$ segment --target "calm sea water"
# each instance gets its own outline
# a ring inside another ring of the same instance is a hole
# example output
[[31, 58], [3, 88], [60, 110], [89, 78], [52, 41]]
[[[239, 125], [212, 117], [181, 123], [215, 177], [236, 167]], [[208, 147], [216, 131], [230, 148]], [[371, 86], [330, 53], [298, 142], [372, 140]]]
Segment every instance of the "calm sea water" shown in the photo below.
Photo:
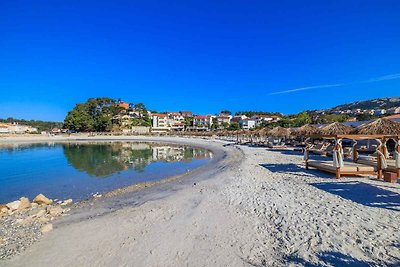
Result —
[[53, 199], [67, 199], [82, 200], [90, 197], [97, 192], [101, 193], [136, 183], [159, 180], [173, 175], [177, 175], [196, 168], [207, 162], [212, 155], [208, 150], [184, 146], [150, 143], [124, 142], [100, 143], [46, 143], [23, 145], [0, 146], [0, 203], [6, 203], [18, 199], [22, 196], [26, 196], [32, 200], [37, 194], [42, 193]]

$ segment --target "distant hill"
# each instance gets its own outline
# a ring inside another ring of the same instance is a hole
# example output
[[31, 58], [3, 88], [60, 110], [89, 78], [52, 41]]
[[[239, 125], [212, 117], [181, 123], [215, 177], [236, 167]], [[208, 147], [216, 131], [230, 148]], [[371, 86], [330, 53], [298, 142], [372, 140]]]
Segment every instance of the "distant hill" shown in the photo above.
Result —
[[400, 97], [394, 97], [390, 98], [381, 98], [370, 100], [366, 100], [340, 105], [335, 107], [327, 110], [328, 111], [333, 111], [331, 112], [338, 111], [360, 109], [364, 110], [381, 109], [389, 109], [395, 107], [400, 107]]

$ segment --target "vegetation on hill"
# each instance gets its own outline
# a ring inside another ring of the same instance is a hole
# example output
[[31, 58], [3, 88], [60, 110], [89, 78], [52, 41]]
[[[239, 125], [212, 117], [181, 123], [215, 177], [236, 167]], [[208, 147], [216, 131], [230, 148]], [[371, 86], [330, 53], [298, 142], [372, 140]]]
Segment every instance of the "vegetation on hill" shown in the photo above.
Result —
[[255, 115], [260, 115], [277, 116], [282, 117], [283, 115], [281, 113], [277, 112], [269, 112], [253, 111], [239, 111], [234, 114], [236, 115], [244, 115], [248, 117], [251, 117]]
[[131, 125], [134, 126], [140, 126], [151, 127], [152, 124], [150, 116], [148, 115], [148, 111], [146, 107], [143, 103], [138, 103], [133, 105], [133, 109], [139, 114], [141, 114], [141, 116], [139, 116], [136, 118], [132, 118], [131, 121], [132, 121]]
[[120, 113], [123, 108], [116, 105], [116, 101], [111, 98], [103, 97], [101, 98], [92, 98], [88, 99], [85, 103], [78, 104], [70, 111], [68, 113], [64, 121], [64, 128], [75, 131], [80, 132], [93, 132], [91, 131], [104, 132], [111, 131], [112, 127], [112, 117]]
[[391, 98], [381, 98], [370, 100], [359, 101], [346, 104], [340, 105], [329, 110], [333, 111], [340, 110], [367, 109], [388, 109], [394, 107], [399, 107], [400, 105], [400, 97], [395, 97]]
[[15, 123], [17, 124], [30, 126], [38, 129], [38, 132], [45, 131], [49, 131], [53, 129], [54, 128], [62, 128], [63, 124], [62, 122], [43, 121], [39, 120], [31, 120], [17, 119], [10, 117], [6, 119], [0, 119], [0, 123], [8, 123], [12, 124]]

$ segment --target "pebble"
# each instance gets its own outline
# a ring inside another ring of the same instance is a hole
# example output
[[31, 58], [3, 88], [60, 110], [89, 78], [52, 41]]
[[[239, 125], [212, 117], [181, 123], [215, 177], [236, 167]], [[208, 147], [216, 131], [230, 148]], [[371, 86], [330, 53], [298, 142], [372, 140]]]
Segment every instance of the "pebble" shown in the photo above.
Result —
[[53, 230], [53, 225], [51, 223], [47, 223], [49, 224], [44, 225], [41, 230], [42, 234], [48, 233], [49, 232]]

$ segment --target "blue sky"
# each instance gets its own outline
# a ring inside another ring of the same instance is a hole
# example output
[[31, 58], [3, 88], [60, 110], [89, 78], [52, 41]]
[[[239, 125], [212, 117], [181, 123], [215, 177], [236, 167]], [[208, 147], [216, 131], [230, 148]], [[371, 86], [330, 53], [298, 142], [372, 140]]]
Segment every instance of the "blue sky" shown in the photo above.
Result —
[[144, 102], [148, 107], [159, 111], [190, 110], [196, 113], [216, 113], [223, 109], [277, 111], [289, 114], [308, 109], [325, 108], [357, 100], [400, 95], [400, 0], [311, 1], [123, 1], [69, 1], [38, 0], [34, 1], [0, 1], [0, 117], [11, 117], [62, 121], [69, 109], [91, 97], [108, 96], [134, 102]]

